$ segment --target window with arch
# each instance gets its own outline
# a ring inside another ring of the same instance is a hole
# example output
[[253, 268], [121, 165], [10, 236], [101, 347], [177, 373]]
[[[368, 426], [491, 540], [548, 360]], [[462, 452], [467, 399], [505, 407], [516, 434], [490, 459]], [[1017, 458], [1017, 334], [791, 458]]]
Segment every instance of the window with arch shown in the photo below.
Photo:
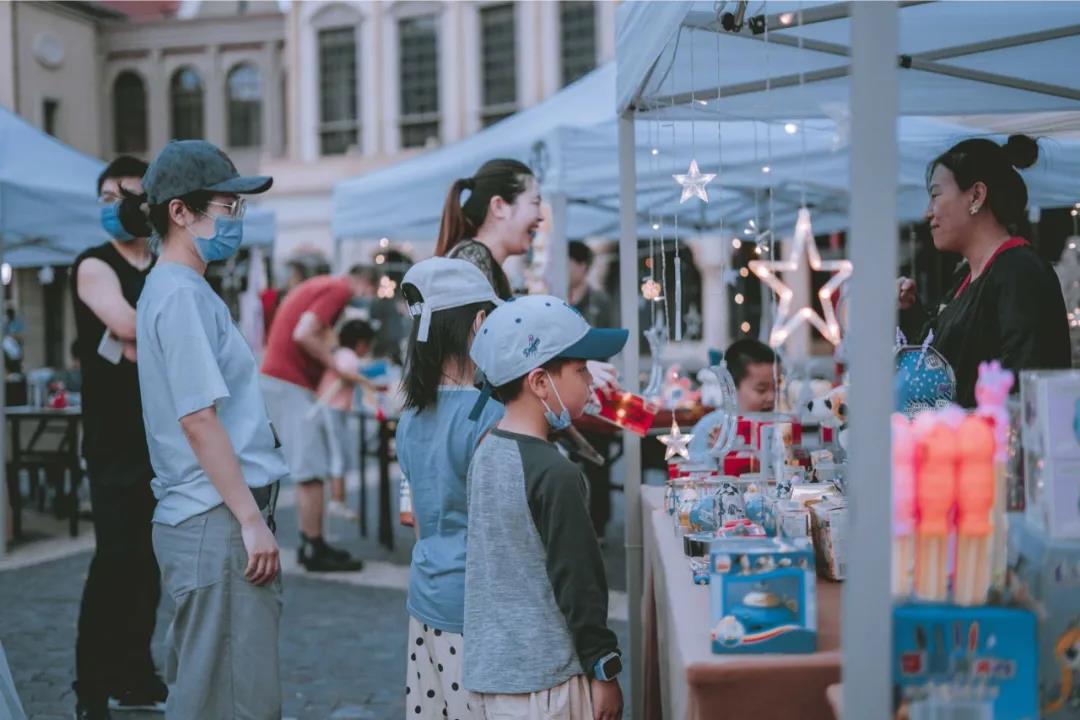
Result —
[[113, 85], [113, 114], [114, 148], [117, 153], [142, 153], [148, 150], [146, 92], [145, 85], [141, 77], [133, 71], [123, 71], [116, 78]]
[[423, 146], [439, 137], [439, 101], [437, 15], [423, 15], [399, 20], [399, 33], [400, 55], [399, 60], [401, 111], [401, 145], [406, 148]]
[[322, 29], [318, 32], [320, 108], [320, 139], [321, 155], [343, 154], [359, 144], [358, 78], [356, 28], [351, 26]]
[[228, 111], [228, 139], [230, 147], [239, 148], [259, 147], [262, 141], [261, 132], [262, 90], [260, 73], [253, 65], [245, 63], [235, 66], [229, 73], [227, 79]]
[[177, 139], [202, 139], [204, 135], [204, 120], [203, 115], [204, 87], [200, 75], [191, 67], [182, 67], [173, 74], [170, 85], [172, 124], [172, 138]]

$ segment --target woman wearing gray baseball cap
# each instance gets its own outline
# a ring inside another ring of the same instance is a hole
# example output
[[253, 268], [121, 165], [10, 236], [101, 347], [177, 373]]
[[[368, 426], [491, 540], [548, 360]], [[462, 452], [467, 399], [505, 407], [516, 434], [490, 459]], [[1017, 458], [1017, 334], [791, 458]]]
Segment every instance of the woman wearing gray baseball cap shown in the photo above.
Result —
[[277, 483], [288, 471], [259, 390], [257, 362], [226, 307], [203, 278], [209, 263], [230, 258], [242, 241], [243, 194], [265, 192], [273, 181], [269, 177], [242, 177], [227, 156], [209, 142], [190, 140], [170, 142], [149, 167], [142, 181], [146, 195], [123, 200], [120, 213], [145, 212], [160, 243], [160, 258], [146, 282], [136, 309], [136, 341], [144, 423], [155, 477], [151, 484], [158, 502], [154, 515], [153, 542], [165, 586], [176, 604], [165, 676], [171, 687], [165, 716], [175, 718], [281, 718], [281, 699], [278, 665], [278, 631], [281, 610], [278, 547], [272, 529]]

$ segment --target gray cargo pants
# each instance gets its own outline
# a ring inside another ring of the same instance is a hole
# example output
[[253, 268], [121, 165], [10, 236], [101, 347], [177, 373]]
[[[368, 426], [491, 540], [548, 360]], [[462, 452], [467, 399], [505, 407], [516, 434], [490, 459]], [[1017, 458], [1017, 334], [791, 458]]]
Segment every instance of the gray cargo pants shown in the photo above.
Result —
[[[153, 524], [153, 546], [161, 569], [163, 586], [175, 602], [176, 610], [166, 638], [165, 678], [170, 687], [166, 710], [167, 720], [278, 720], [282, 717], [278, 643], [279, 624], [282, 607], [280, 574], [269, 585], [258, 587], [244, 579], [247, 557], [239, 524], [225, 504], [173, 526]], [[256, 491], [256, 499], [271, 524], [274, 503]]]

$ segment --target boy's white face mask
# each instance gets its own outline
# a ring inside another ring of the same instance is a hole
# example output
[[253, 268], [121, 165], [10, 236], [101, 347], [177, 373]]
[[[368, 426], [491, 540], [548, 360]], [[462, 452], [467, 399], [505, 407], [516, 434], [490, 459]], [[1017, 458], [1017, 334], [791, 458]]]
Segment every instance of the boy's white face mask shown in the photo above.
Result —
[[544, 417], [553, 431], [559, 431], [564, 430], [572, 425], [572, 419], [569, 410], [563, 402], [553, 379], [550, 374], [544, 371], [561, 406], [561, 412], [557, 415], [552, 411], [547, 402], [541, 399], [545, 409]]

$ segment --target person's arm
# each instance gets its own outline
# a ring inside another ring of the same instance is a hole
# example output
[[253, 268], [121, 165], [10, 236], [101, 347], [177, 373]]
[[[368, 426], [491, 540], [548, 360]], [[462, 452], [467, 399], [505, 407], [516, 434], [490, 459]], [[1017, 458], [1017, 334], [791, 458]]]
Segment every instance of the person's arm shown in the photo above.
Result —
[[[995, 286], [999, 288], [995, 295], [1001, 343], [1001, 364], [1015, 373], [1018, 380], [1021, 370], [1063, 367], [1069, 360], [1069, 346], [1066, 310], [1059, 284], [1048, 278], [1036, 268], [1018, 267], [995, 278]], [[985, 288], [984, 298], [992, 289]], [[1016, 382], [1014, 391], [1020, 386]]]
[[566, 620], [583, 670], [591, 679], [596, 661], [619, 648], [617, 638], [607, 626], [608, 591], [604, 566], [598, 542], [589, 513], [585, 481], [578, 468], [568, 463], [550, 466], [534, 471], [527, 470], [533, 463], [526, 463], [527, 473], [526, 486], [529, 508], [545, 549], [547, 570], [556, 601]]
[[243, 541], [248, 553], [248, 561], [244, 577], [257, 586], [273, 581], [279, 570], [279, 552], [276, 540], [266, 524], [250, 490], [244, 480], [238, 459], [229, 437], [217, 414], [215, 407], [211, 405], [181, 418], [180, 424], [196, 458], [228, 508], [241, 526]]
[[115, 272], [104, 262], [95, 258], [87, 258], [79, 264], [76, 277], [77, 293], [79, 298], [109, 330], [111, 334], [126, 343], [134, 343], [136, 335], [136, 312], [123, 296], [119, 280]]
[[229, 437], [216, 412], [215, 402], [230, 396], [214, 350], [217, 334], [217, 325], [212, 308], [193, 290], [180, 290], [168, 297], [153, 322], [153, 341], [160, 348], [167, 380], [165, 391], [170, 394], [178, 421], [199, 463], [231, 512], [240, 524], [248, 561], [244, 576], [254, 584], [267, 584], [276, 576], [278, 569], [278, 548], [243, 477], [238, 458]]

